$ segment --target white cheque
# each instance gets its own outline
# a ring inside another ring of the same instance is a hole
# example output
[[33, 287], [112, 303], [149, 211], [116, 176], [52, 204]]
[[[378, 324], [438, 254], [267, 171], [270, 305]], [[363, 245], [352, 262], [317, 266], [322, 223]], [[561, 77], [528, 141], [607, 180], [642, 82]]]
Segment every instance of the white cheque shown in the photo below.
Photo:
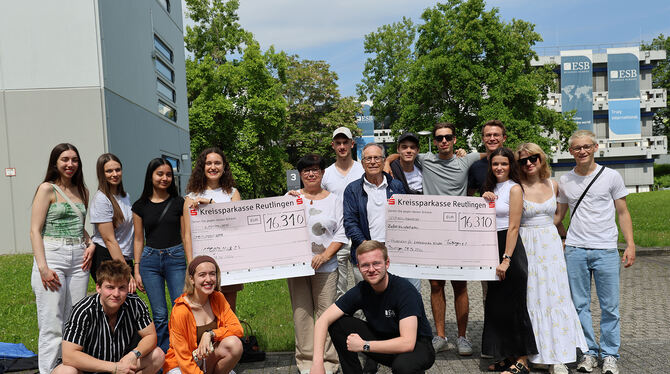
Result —
[[482, 198], [474, 197], [419, 195], [394, 195], [388, 202], [386, 213], [386, 243], [391, 261], [390, 272], [407, 277], [426, 279], [473, 280], [496, 280], [495, 269], [498, 264], [498, 250], [495, 217], [495, 208]]
[[217, 204], [202, 204], [190, 212], [193, 255], [208, 255], [215, 258], [221, 270], [221, 284], [223, 285], [302, 276], [314, 274], [311, 264], [312, 255], [310, 251], [304, 206], [301, 199], [293, 197], [274, 197]]

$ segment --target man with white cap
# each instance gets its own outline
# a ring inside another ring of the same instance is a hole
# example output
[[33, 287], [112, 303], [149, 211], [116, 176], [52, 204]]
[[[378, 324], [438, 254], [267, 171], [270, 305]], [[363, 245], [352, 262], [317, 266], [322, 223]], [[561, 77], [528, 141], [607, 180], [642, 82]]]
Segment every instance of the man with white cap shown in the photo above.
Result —
[[[353, 160], [352, 155], [352, 151], [354, 144], [353, 138], [351, 130], [346, 127], [339, 127], [333, 133], [331, 145], [336, 155], [336, 161], [326, 169], [322, 179], [322, 187], [341, 198], [347, 185], [352, 181], [360, 179], [365, 172], [360, 162]], [[348, 289], [347, 284], [348, 266], [350, 253], [350, 245], [348, 244], [342, 246], [337, 253], [338, 267], [337, 298], [343, 295]]]

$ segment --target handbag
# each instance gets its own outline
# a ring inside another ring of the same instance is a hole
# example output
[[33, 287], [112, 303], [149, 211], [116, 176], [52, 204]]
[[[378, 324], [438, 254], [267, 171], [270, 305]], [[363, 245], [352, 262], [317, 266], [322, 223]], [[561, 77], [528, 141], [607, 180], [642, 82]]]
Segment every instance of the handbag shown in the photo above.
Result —
[[[243, 346], [243, 353], [241, 358], [239, 362], [243, 363], [248, 362], [253, 362], [264, 361], [266, 357], [266, 352], [262, 351], [259, 346], [258, 341], [256, 337], [250, 324], [244, 320], [240, 320], [241, 325], [242, 324], [244, 332], [244, 336], [240, 338]], [[247, 335], [247, 331], [249, 332]]]

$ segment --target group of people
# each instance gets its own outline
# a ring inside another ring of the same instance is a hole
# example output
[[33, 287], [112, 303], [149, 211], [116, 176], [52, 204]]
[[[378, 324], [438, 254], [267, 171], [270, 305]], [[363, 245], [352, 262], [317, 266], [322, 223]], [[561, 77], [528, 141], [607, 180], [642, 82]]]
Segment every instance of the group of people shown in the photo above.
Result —
[[[198, 158], [187, 187], [189, 194], [184, 198], [179, 195], [174, 179], [172, 165], [163, 158], [152, 159], [148, 164], [141, 196], [133, 204], [123, 186], [123, 167], [118, 157], [110, 153], [102, 154], [95, 163], [99, 187], [88, 205], [89, 193], [84, 182], [79, 152], [73, 144], [63, 143], [54, 147], [51, 153], [44, 182], [39, 185], [32, 204], [30, 235], [34, 256], [31, 284], [36, 296], [39, 331], [39, 373], [107, 372], [117, 374], [141, 372], [155, 373], [162, 368], [165, 373], [231, 372], [241, 357], [243, 330], [235, 314], [236, 294], [243, 286], [220, 287], [220, 268], [210, 256], [193, 257], [188, 211], [198, 204], [229, 202], [240, 199], [224, 154], [217, 148], [206, 148]], [[146, 292], [151, 308], [151, 317], [145, 304], [135, 294], [136, 290]], [[89, 273], [96, 284], [96, 294], [86, 297]], [[93, 236], [84, 229], [87, 210], [94, 225]], [[166, 285], [172, 302], [172, 312], [169, 319], [165, 291]]]
[[[389, 366], [397, 373], [422, 373], [433, 365], [436, 353], [447, 349], [445, 280], [430, 280], [430, 298], [436, 334], [428, 323], [421, 295], [421, 279], [405, 279], [386, 272], [391, 262], [385, 245], [386, 229], [385, 205], [390, 195], [407, 194], [462, 196], [477, 194], [495, 203], [500, 265], [495, 269], [500, 281], [483, 282], [485, 317], [481, 354], [495, 360], [488, 370], [509, 373], [529, 373], [529, 364], [546, 365], [552, 373], [568, 373], [565, 364], [577, 361], [576, 347], [583, 351], [576, 368], [589, 373], [602, 359], [603, 373], [616, 374], [619, 344], [619, 259], [615, 213], [627, 244], [622, 261], [627, 268], [636, 260], [631, 221], [626, 205], [626, 188], [617, 172], [594, 163], [598, 145], [592, 132], [578, 130], [569, 140], [576, 167], [557, 181], [552, 181], [546, 155], [538, 145], [526, 142], [513, 151], [504, 147], [506, 132], [502, 122], [495, 120], [485, 123], [481, 134], [487, 153], [455, 152], [456, 130], [451, 123], [437, 123], [433, 130], [433, 142], [439, 153], [419, 154], [419, 137], [409, 132], [398, 137], [398, 153], [387, 157], [383, 146], [372, 142], [364, 146], [360, 163], [351, 156], [354, 143], [351, 131], [345, 127], [336, 128], [331, 139], [336, 161], [327, 168], [323, 156], [309, 153], [297, 162], [303, 188], [288, 193], [303, 199], [315, 275], [287, 279], [294, 319], [296, 365], [301, 373], [375, 373], [379, 363]], [[38, 307], [40, 373], [108, 372], [113, 373], [155, 372], [161, 368], [166, 373], [232, 372], [242, 353], [242, 328], [235, 314], [236, 296], [242, 285], [220, 287], [220, 268], [210, 256], [193, 256], [188, 212], [197, 205], [235, 201], [241, 198], [224, 154], [217, 148], [208, 148], [199, 155], [187, 186], [187, 197], [179, 196], [169, 162], [158, 157], [149, 163], [141, 196], [133, 205], [122, 183], [122, 162], [112, 154], [102, 154], [97, 161], [98, 188], [89, 205], [78, 150], [66, 142], [53, 148], [44, 182], [38, 187], [33, 203], [30, 234], [35, 258], [31, 280]], [[457, 330], [456, 349], [461, 356], [473, 355], [473, 346], [466, 336], [469, 308], [467, 281], [452, 281]], [[600, 344], [595, 340], [590, 311], [590, 280], [594, 277], [602, 311]], [[97, 294], [85, 297], [89, 271], [96, 284]], [[92, 237], [83, 229], [87, 209], [95, 228]], [[147, 293], [153, 315], [134, 293], [136, 289]], [[348, 290], [347, 275], [351, 263], [356, 284]], [[561, 223], [569, 207], [572, 215], [568, 231]], [[173, 307], [169, 319], [165, 291], [166, 284]]]

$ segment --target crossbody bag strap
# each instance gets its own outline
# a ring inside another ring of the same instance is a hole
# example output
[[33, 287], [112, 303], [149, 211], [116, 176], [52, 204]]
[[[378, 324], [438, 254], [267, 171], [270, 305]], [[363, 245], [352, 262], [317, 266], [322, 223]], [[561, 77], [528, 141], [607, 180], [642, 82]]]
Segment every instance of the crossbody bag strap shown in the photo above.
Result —
[[80, 210], [63, 191], [55, 184], [51, 184], [52, 186], [66, 201], [77, 215], [83, 224], [85, 223], [85, 219], [83, 211]]
[[572, 210], [571, 217], [571, 221], [579, 205], [586, 194], [590, 188], [599, 176], [601, 175], [605, 168], [605, 166], [601, 166], [601, 168], [583, 192]]
[[170, 198], [163, 210], [157, 222], [158, 223], [160, 223], [164, 217], [166, 213], [171, 205], [173, 201], [172, 197], [170, 197]]

